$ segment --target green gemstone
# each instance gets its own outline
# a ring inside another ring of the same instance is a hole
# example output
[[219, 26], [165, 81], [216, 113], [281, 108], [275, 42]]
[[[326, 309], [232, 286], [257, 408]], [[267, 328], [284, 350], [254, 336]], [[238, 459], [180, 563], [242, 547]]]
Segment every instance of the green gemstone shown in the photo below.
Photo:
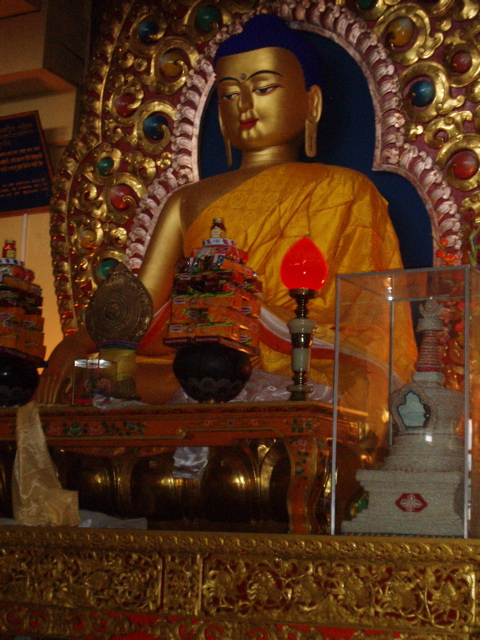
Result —
[[105, 176], [109, 174], [114, 165], [114, 161], [112, 157], [105, 156], [98, 161], [97, 166], [98, 171], [100, 175]]
[[110, 272], [118, 263], [115, 259], [110, 258], [103, 260], [97, 268], [96, 275], [100, 278], [104, 279], [108, 276]]
[[368, 10], [375, 6], [377, 0], [357, 0], [357, 7], [361, 10]]
[[208, 6], [201, 7], [198, 12], [196, 18], [196, 24], [198, 29], [203, 32], [206, 33], [210, 32], [214, 23], [221, 24], [221, 15], [220, 11], [215, 7], [210, 5], [206, 5]]

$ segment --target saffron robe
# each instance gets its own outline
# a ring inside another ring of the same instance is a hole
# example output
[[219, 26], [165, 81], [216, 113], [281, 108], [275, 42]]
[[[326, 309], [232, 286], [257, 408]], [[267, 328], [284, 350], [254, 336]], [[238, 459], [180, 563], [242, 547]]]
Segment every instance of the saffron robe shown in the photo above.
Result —
[[[289, 163], [268, 168], [219, 199], [202, 212], [187, 229], [184, 238], [184, 255], [188, 256], [208, 237], [213, 218], [223, 217], [228, 237], [235, 240], [238, 247], [249, 254], [248, 265], [254, 269], [263, 283], [262, 302], [271, 313], [261, 334], [262, 341], [259, 358], [253, 365], [273, 373], [291, 376], [291, 363], [285, 331], [282, 338], [271, 322], [273, 316], [286, 322], [294, 316], [295, 303], [280, 278], [280, 264], [287, 250], [302, 237], [309, 237], [323, 253], [329, 268], [329, 276], [318, 297], [309, 303], [309, 316], [316, 321], [315, 339], [320, 348], [314, 349], [310, 377], [315, 381], [332, 386], [333, 380], [333, 353], [335, 314], [335, 275], [371, 271], [385, 271], [402, 268], [398, 241], [388, 214], [387, 203], [366, 176], [350, 169], [314, 163]], [[373, 344], [372, 353], [384, 362], [388, 362], [388, 336], [378, 331], [378, 318], [362, 318], [360, 327], [353, 312], [347, 322], [351, 334], [349, 346], [355, 351], [363, 352], [365, 344]], [[411, 368], [415, 353], [409, 315], [407, 311], [401, 320], [405, 328], [405, 349], [398, 364], [402, 373]]]

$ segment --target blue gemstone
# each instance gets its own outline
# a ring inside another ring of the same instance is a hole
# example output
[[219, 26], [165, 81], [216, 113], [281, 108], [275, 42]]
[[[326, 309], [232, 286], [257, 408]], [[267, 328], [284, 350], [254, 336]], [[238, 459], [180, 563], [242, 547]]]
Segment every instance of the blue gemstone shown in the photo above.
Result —
[[434, 83], [430, 80], [423, 79], [417, 81], [410, 86], [409, 97], [412, 104], [417, 107], [424, 107], [432, 103], [435, 97], [435, 88]]
[[204, 33], [208, 33], [212, 28], [213, 23], [220, 25], [221, 23], [221, 13], [215, 6], [208, 6], [201, 7], [198, 12], [196, 18], [196, 24], [199, 30], [203, 31]]
[[166, 118], [159, 113], [153, 113], [146, 118], [143, 123], [143, 130], [145, 135], [149, 138], [155, 140], [160, 140], [164, 137], [164, 132], [163, 127], [168, 127], [168, 122]]
[[155, 22], [151, 20], [145, 20], [140, 22], [137, 28], [139, 38], [142, 43], [146, 44], [150, 44], [155, 41], [155, 37], [159, 31], [159, 25]]

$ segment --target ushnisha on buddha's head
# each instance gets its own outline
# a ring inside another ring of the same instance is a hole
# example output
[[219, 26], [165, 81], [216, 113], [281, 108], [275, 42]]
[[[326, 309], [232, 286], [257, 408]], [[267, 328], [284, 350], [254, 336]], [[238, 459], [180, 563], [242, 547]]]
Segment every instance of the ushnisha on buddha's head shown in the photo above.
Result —
[[316, 154], [316, 140], [317, 126], [322, 110], [322, 95], [319, 86], [315, 83], [318, 72], [317, 54], [314, 47], [301, 33], [289, 28], [285, 22], [273, 14], [260, 14], [249, 20], [242, 32], [230, 37], [220, 45], [215, 56], [220, 124], [226, 147], [228, 160], [231, 165], [231, 145], [244, 152], [287, 146], [295, 147], [297, 154], [304, 140], [306, 155], [313, 158]]

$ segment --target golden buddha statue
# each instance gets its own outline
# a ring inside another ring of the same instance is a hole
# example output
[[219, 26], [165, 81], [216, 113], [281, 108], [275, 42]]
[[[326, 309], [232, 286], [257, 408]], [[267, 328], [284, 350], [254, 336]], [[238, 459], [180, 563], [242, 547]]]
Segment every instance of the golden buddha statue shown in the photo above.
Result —
[[[386, 270], [402, 268], [398, 242], [388, 214], [387, 203], [365, 176], [349, 169], [315, 163], [298, 163], [302, 143], [309, 158], [316, 155], [317, 127], [322, 111], [322, 93], [315, 81], [315, 49], [300, 33], [289, 28], [281, 19], [271, 15], [260, 15], [251, 19], [240, 34], [234, 35], [220, 45], [215, 58], [220, 123], [228, 158], [232, 146], [240, 150], [243, 159], [238, 169], [181, 187], [170, 196], [156, 224], [139, 276], [152, 298], [156, 318], [137, 351], [137, 392], [144, 402], [157, 404], [168, 401], [177, 385], [171, 369], [172, 353], [163, 346], [165, 314], [160, 313], [170, 296], [175, 265], [182, 256], [188, 256], [207, 234], [213, 218], [223, 217], [229, 236], [249, 255], [249, 263], [263, 281], [261, 351], [254, 365], [274, 374], [290, 375], [289, 339], [285, 324], [293, 315], [295, 304], [280, 280], [280, 263], [286, 251], [301, 237], [310, 237], [323, 253], [329, 266], [329, 279], [318, 297], [310, 305], [310, 315], [317, 323], [310, 378], [315, 382], [331, 385], [333, 368], [332, 347], [334, 335], [335, 274]], [[71, 375], [74, 359], [97, 349], [84, 329], [64, 339], [52, 354], [39, 386], [37, 397], [41, 402], [51, 403], [61, 400], [61, 392]], [[405, 366], [413, 360], [405, 349]]]

